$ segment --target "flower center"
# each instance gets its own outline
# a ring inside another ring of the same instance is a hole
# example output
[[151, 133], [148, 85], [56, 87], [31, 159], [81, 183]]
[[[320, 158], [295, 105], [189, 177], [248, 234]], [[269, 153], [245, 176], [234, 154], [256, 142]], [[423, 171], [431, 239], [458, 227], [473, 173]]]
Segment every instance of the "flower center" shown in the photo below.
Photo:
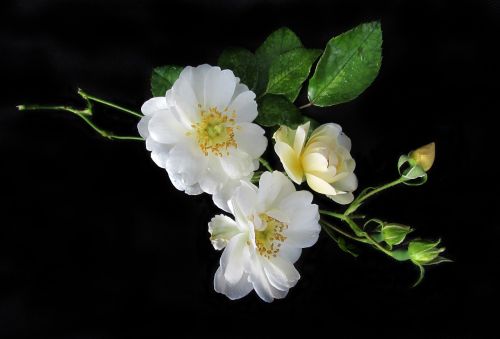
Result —
[[281, 244], [288, 238], [282, 234], [288, 227], [288, 225], [277, 220], [265, 214], [260, 214], [259, 216], [264, 226], [263, 230], [255, 230], [255, 238], [257, 249], [259, 254], [267, 258], [276, 257], [280, 250]]
[[234, 112], [229, 116], [226, 114], [221, 112], [215, 107], [211, 107], [207, 110], [200, 108], [201, 121], [191, 126], [195, 129], [197, 142], [202, 152], [208, 157], [209, 152], [217, 156], [229, 155], [228, 149], [232, 147], [237, 148], [237, 144], [235, 139], [234, 130], [238, 128], [235, 123], [236, 113]]

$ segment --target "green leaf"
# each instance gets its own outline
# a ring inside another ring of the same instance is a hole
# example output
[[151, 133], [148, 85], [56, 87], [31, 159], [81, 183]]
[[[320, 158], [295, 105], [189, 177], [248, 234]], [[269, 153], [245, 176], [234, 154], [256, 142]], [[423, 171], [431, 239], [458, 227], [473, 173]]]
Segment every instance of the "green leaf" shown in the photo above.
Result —
[[168, 65], [159, 67], [153, 69], [151, 80], [151, 91], [153, 96], [157, 97], [161, 96], [165, 96], [166, 92], [172, 87], [174, 83], [178, 78], [183, 68], [179, 66]]
[[258, 106], [259, 113], [255, 121], [257, 123], [263, 126], [269, 127], [279, 125], [296, 126], [301, 123], [303, 118], [299, 109], [284, 96], [271, 94], [267, 94], [259, 101]]
[[218, 60], [218, 65], [223, 69], [229, 69], [233, 71], [236, 76], [240, 78], [241, 82], [246, 85], [251, 89], [254, 90], [257, 83], [258, 75], [256, 58], [254, 54], [246, 49], [242, 48], [228, 48], [221, 54]]
[[370, 85], [377, 76], [381, 63], [382, 55], [381, 51], [382, 39], [381, 26], [379, 22], [370, 22], [358, 26], [351, 30], [331, 39], [328, 43], [325, 50], [318, 63], [313, 77], [309, 80], [308, 94], [309, 100], [317, 106], [329, 106], [349, 101], [357, 97]]
[[292, 102], [296, 99], [300, 91], [302, 84], [308, 77], [313, 64], [321, 53], [322, 50], [301, 48], [296, 48], [278, 56], [271, 64], [269, 71], [269, 80], [267, 86], [266, 93], [281, 94], [285, 96]]
[[256, 51], [257, 64], [258, 70], [258, 84], [256, 90], [256, 94], [259, 95], [263, 93], [267, 87], [269, 73], [269, 69], [273, 61], [283, 54], [296, 48], [302, 47], [302, 43], [295, 33], [286, 27], [283, 27], [270, 34], [263, 43]]

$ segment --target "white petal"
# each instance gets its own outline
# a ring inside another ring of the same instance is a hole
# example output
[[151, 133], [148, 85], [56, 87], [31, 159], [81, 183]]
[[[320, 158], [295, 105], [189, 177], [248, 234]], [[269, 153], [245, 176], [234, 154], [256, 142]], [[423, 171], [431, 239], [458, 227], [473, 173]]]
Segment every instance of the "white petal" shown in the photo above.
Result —
[[263, 260], [264, 264], [264, 269], [270, 283], [276, 288], [282, 290], [286, 290], [296, 285], [297, 282], [300, 278], [300, 274], [291, 263], [278, 256], [269, 260]]
[[214, 281], [214, 290], [219, 293], [226, 295], [229, 299], [234, 300], [239, 299], [247, 295], [253, 288], [252, 284], [248, 280], [248, 275], [244, 273], [239, 281], [235, 284], [230, 284], [225, 280], [222, 268], [220, 266], [215, 274]]
[[212, 67], [207, 73], [205, 81], [205, 108], [212, 107], [218, 107], [222, 111], [228, 106], [233, 95], [237, 81], [237, 79], [231, 70], [222, 70], [218, 67]]
[[348, 151], [352, 150], [351, 149], [351, 141], [349, 137], [344, 133], [340, 133], [337, 139], [338, 144], [344, 147]]
[[149, 134], [148, 125], [151, 118], [151, 116], [145, 116], [141, 118], [137, 126], [140, 136], [146, 140], [148, 138]]
[[244, 84], [240, 82], [238, 82], [235, 87], [235, 88], [231, 102], [235, 100], [241, 93], [249, 91], [249, 88]]
[[191, 147], [185, 144], [177, 144], [172, 149], [169, 154], [166, 164], [166, 169], [180, 180], [187, 186], [189, 186], [198, 183], [200, 177], [207, 167], [207, 162], [206, 157], [197, 152]]
[[150, 151], [151, 151], [151, 157], [154, 162], [161, 168], [165, 168], [169, 153], [172, 148], [172, 145], [161, 144], [156, 142], [150, 137], [149, 136], [146, 140], [146, 149]]
[[203, 192], [200, 187], [198, 183], [188, 183], [187, 179], [186, 181], [183, 173], [173, 172], [168, 169], [170, 168], [166, 168], [169, 177], [174, 187], [179, 190], [184, 192], [189, 195], [197, 195], [202, 193]]
[[288, 294], [288, 290], [283, 291], [275, 288], [270, 283], [264, 271], [260, 256], [257, 258], [252, 260], [252, 269], [250, 274], [249, 279], [253, 286], [258, 296], [263, 300], [267, 302], [272, 302], [276, 298], [278, 299], [283, 298]]
[[320, 230], [310, 229], [300, 230], [289, 231], [285, 233], [287, 237], [287, 243], [291, 246], [301, 248], [305, 248], [313, 246], [317, 241], [319, 236]]
[[164, 109], [159, 111], [155, 113], [149, 121], [148, 125], [148, 129], [151, 136], [156, 142], [167, 144], [171, 144], [179, 142], [181, 139], [186, 137], [185, 134], [187, 131], [184, 126], [180, 124], [172, 110], [168, 109]]
[[208, 224], [209, 232], [211, 235], [210, 239], [215, 249], [219, 250], [224, 248], [227, 244], [236, 234], [240, 233], [240, 229], [234, 220], [223, 214], [214, 216]]
[[230, 103], [229, 108], [229, 112], [236, 112], [236, 122], [252, 122], [256, 118], [258, 113], [257, 110], [257, 104], [255, 100], [255, 93], [251, 91], [248, 91], [241, 93]]
[[186, 188], [184, 190], [185, 193], [189, 195], [198, 195], [202, 193], [203, 193], [203, 191], [199, 185], [200, 184], [196, 184], [198, 183], [192, 185], [186, 186]]
[[304, 175], [298, 154], [294, 151], [292, 147], [286, 143], [277, 141], [274, 147], [274, 149], [280, 160], [286, 172], [291, 179], [297, 184], [301, 184], [303, 181], [303, 177]]
[[328, 195], [333, 195], [337, 193], [337, 191], [328, 183], [322, 179], [314, 175], [306, 173], [306, 179], [308, 184], [310, 188], [319, 193], [325, 194]]
[[292, 215], [297, 211], [306, 207], [311, 204], [313, 199], [313, 195], [308, 191], [297, 191], [293, 192], [282, 200], [279, 205], [278, 208], [287, 214]]
[[315, 244], [318, 238], [321, 228], [318, 222], [319, 218], [318, 206], [313, 204], [307, 207], [297, 210], [292, 218], [292, 222], [288, 224], [288, 228], [284, 231], [284, 235], [287, 237], [286, 242], [288, 245], [302, 248], [311, 246]]
[[165, 97], [155, 97], [150, 99], [143, 104], [141, 108], [141, 112], [145, 115], [150, 115], [160, 110], [168, 108], [167, 102]]
[[263, 154], [267, 147], [268, 140], [264, 135], [265, 131], [259, 126], [255, 124], [251, 123], [240, 123], [238, 129], [235, 133], [235, 136], [238, 147], [240, 149], [251, 156], [253, 158], [259, 158]]
[[355, 174], [354, 173], [350, 173], [349, 175], [340, 180], [335, 182], [333, 185], [335, 188], [341, 191], [352, 192], [356, 190], [358, 185], [358, 182]]
[[279, 256], [293, 264], [294, 263], [299, 259], [302, 251], [302, 249], [298, 247], [293, 246], [287, 242], [284, 242], [280, 248], [279, 255]]
[[282, 173], [278, 171], [271, 172], [266, 172], [262, 174], [259, 181], [258, 202], [261, 210], [263, 211], [273, 209], [274, 206], [278, 206], [281, 200], [293, 192], [295, 192], [295, 188], [290, 180]]
[[247, 216], [253, 215], [254, 213], [255, 204], [257, 200], [257, 189], [252, 183], [242, 182], [240, 186], [235, 190], [233, 198], [231, 200], [232, 211], [233, 215], [237, 218], [236, 220], [239, 224], [241, 219], [242, 223], [247, 220]]
[[229, 149], [229, 155], [224, 155], [218, 158], [220, 162], [222, 169], [226, 172], [227, 176], [233, 179], [238, 179], [246, 176], [250, 174], [255, 170], [254, 165], [253, 158], [248, 154], [238, 149]]
[[241, 184], [241, 180], [234, 180], [230, 179], [228, 180], [224, 180], [222, 185], [221, 183], [214, 192], [212, 197], [214, 202], [216, 206], [227, 212], [230, 212], [228, 201], [233, 197], [237, 187]]
[[[190, 80], [191, 68], [186, 67], [181, 74], [179, 78], [174, 84], [172, 88], [172, 98], [179, 113], [180, 118], [187, 128], [200, 119], [199, 108], [199, 103], [189, 80]], [[182, 74], [185, 73], [185, 76]]]
[[205, 82], [208, 72], [213, 67], [207, 64], [203, 64], [196, 67], [192, 69], [192, 73], [190, 82], [196, 96], [199, 104], [203, 107], [205, 107]]
[[212, 156], [210, 153], [207, 160], [208, 162], [207, 169], [204, 174], [200, 179], [200, 184], [204, 191], [209, 194], [215, 194], [229, 179], [222, 168], [218, 159], [219, 158]]
[[224, 271], [224, 277], [228, 283], [232, 284], [236, 284], [241, 278], [244, 272], [244, 267], [249, 257], [248, 249], [246, 245], [248, 238], [247, 234], [241, 233], [236, 235], [230, 240], [223, 253], [220, 259], [220, 264]]
[[306, 206], [292, 212], [292, 220], [289, 225], [289, 229], [298, 229], [298, 228], [302, 229], [306, 228], [314, 227], [318, 230], [320, 229], [316, 222], [320, 219], [318, 205], [314, 204], [310, 204]]

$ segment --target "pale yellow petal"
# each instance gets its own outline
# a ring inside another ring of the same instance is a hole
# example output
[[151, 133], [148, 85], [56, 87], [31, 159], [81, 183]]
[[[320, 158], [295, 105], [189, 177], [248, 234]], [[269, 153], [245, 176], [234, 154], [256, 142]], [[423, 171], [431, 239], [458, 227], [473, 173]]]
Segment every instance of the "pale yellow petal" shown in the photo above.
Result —
[[287, 144], [283, 142], [276, 142], [274, 148], [276, 153], [280, 159], [286, 172], [290, 178], [297, 184], [301, 184], [303, 180], [303, 172], [302, 167], [299, 160], [299, 155], [295, 153], [293, 149]]
[[427, 172], [432, 166], [434, 162], [435, 158], [435, 143], [433, 142], [431, 143], [421, 147], [418, 149], [410, 153], [410, 157], [420, 166]]
[[329, 184], [327, 182], [320, 178], [314, 175], [306, 173], [306, 179], [308, 184], [311, 189], [319, 193], [320, 193], [328, 195], [333, 195], [337, 194], [336, 190]]
[[299, 126], [298, 127], [295, 133], [294, 143], [293, 147], [295, 151], [297, 154], [301, 154], [303, 148], [305, 143], [309, 128], [310, 124], [310, 122], [309, 121], [304, 124]]
[[322, 171], [326, 171], [328, 167], [328, 162], [326, 158], [321, 154], [317, 153], [305, 153], [302, 158], [302, 165], [304, 169], [305, 172], [317, 171], [322, 172]]
[[291, 146], [292, 147], [294, 142], [295, 136], [295, 131], [284, 125], [282, 125], [273, 135], [273, 139], [277, 142], [279, 141], [287, 144]]

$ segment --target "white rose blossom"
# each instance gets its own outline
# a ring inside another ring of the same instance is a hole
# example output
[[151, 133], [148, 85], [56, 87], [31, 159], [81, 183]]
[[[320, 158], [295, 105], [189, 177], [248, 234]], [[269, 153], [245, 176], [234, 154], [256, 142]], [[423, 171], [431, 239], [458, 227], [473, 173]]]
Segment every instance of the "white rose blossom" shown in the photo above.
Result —
[[313, 195], [307, 191], [296, 191], [294, 185], [283, 173], [277, 171], [262, 173], [258, 188], [253, 184], [244, 182], [237, 189], [228, 203], [234, 219], [224, 215], [216, 215], [209, 224], [212, 244], [217, 249], [224, 249], [214, 280], [214, 287], [217, 292], [224, 294], [232, 300], [242, 298], [254, 289], [260, 298], [267, 302], [285, 297], [291, 287], [296, 284], [301, 276], [293, 265], [301, 255], [301, 249], [316, 244], [320, 230], [318, 206], [312, 203]]
[[307, 136], [309, 128], [309, 121], [294, 130], [282, 125], [273, 135], [276, 143], [274, 148], [282, 163], [288, 176], [297, 184], [301, 184], [305, 179], [311, 189], [319, 193], [324, 194], [339, 204], [350, 204], [354, 198], [352, 191], [356, 191], [358, 183], [354, 173], [355, 162], [350, 153], [351, 147], [351, 140], [342, 132], [342, 128], [338, 124], [332, 123], [323, 124], [313, 131], [307, 141]]
[[146, 140], [146, 148], [151, 151], [151, 157], [158, 166], [165, 168], [174, 186], [178, 189], [192, 195], [204, 192], [211, 194], [217, 206], [228, 211], [227, 202], [235, 188], [240, 184], [240, 180], [249, 180], [259, 166], [258, 159], [267, 148], [267, 141], [262, 128], [251, 122], [257, 117], [257, 106], [254, 93], [229, 70], [225, 70], [205, 64], [197, 67], [186, 67], [164, 97], [155, 97], [144, 103], [141, 110], [144, 115], [138, 125], [139, 134]]

